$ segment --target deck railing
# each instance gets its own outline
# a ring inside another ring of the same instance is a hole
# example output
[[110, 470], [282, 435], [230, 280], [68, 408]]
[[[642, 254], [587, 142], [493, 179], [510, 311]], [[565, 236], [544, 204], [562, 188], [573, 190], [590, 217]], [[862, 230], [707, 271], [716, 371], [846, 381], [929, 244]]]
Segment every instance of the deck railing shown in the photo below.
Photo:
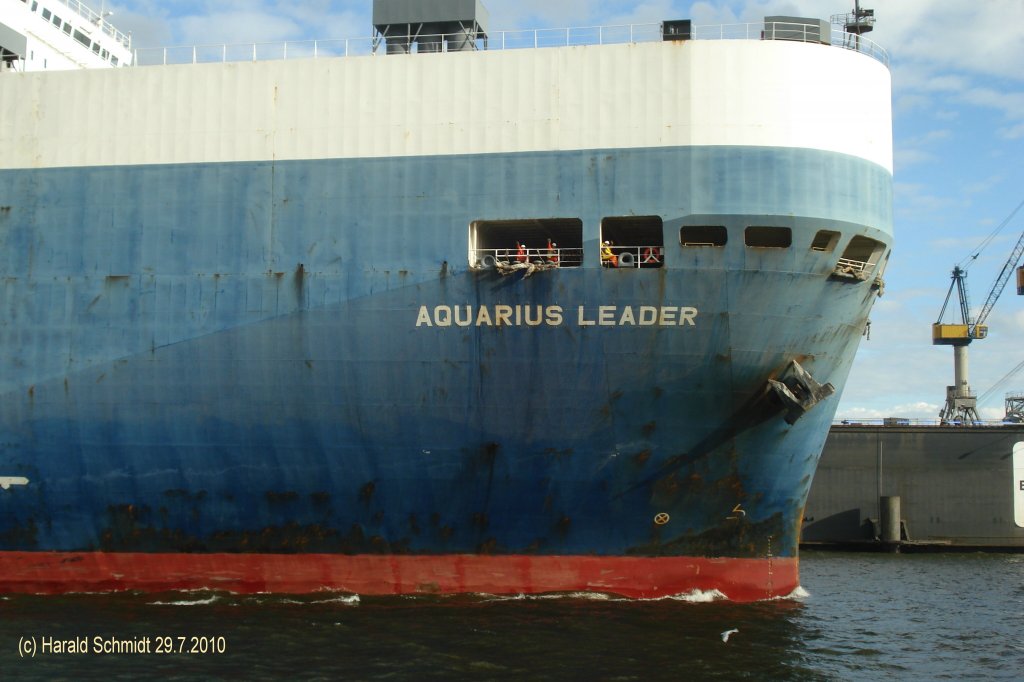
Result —
[[100, 27], [103, 32], [108, 35], [127, 48], [131, 48], [131, 40], [130, 36], [118, 30], [112, 25], [105, 20], [106, 12], [97, 12], [88, 6], [78, 0], [56, 0], [93, 24]]
[[839, 258], [834, 270], [835, 275], [861, 280], [867, 279], [870, 275], [874, 268], [874, 263], [845, 258]]
[[832, 426], [873, 427], [880, 426], [890, 428], [913, 426], [967, 426], [982, 427], [1019, 426], [1021, 424], [1003, 419], [987, 419], [963, 421], [943, 422], [939, 419], [910, 418], [893, 421], [889, 418], [847, 418], [843, 419], [833, 419]]
[[[217, 44], [135, 49], [134, 64], [140, 66], [195, 63], [202, 63], [377, 55], [387, 55], [385, 39], [381, 36], [365, 38], [291, 41], [235, 44]], [[417, 36], [417, 42], [431, 46], [430, 51], [447, 51], [448, 38], [473, 50], [499, 50], [654, 42], [664, 40], [661, 23], [501, 31], [466, 43], [464, 34]], [[888, 65], [888, 56], [884, 49], [869, 39], [832, 28], [830, 37], [820, 36], [817, 25], [757, 22], [738, 24], [692, 26], [689, 40], [779, 40], [819, 43], [826, 39], [833, 46], [860, 52]], [[418, 49], [415, 42], [410, 48], [413, 53]]]
[[470, 255], [471, 266], [480, 269], [489, 269], [495, 267], [497, 263], [511, 264], [536, 262], [553, 264], [559, 267], [580, 267], [583, 259], [583, 250], [579, 248], [564, 248], [556, 247], [551, 249], [545, 248], [527, 248], [521, 253], [516, 248], [480, 249], [474, 249]]

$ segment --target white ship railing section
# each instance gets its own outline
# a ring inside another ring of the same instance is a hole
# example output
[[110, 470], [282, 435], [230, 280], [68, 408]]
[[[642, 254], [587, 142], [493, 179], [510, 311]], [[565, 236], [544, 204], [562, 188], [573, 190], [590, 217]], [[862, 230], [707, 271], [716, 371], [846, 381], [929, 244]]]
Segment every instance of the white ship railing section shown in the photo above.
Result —
[[663, 247], [650, 245], [630, 246], [624, 246], [614, 245], [610, 250], [614, 257], [614, 261], [608, 258], [602, 249], [602, 264], [609, 267], [630, 268], [659, 267], [663, 264], [664, 256]]
[[56, 0], [60, 3], [63, 4], [93, 24], [99, 26], [104, 33], [110, 36], [127, 48], [131, 48], [131, 40], [130, 36], [118, 30], [109, 23], [105, 21], [105, 17], [78, 0]]
[[580, 267], [583, 259], [583, 250], [579, 248], [564, 248], [558, 247], [553, 249], [543, 248], [526, 248], [523, 254], [514, 248], [484, 249], [476, 249], [471, 252], [471, 263], [480, 268], [492, 268], [498, 263], [513, 265], [517, 263], [531, 263], [535, 262], [552, 263], [560, 267]]
[[852, 277], [858, 279], [864, 280], [870, 275], [874, 268], [873, 263], [845, 258], [839, 258], [834, 271], [837, 275]]
[[[292, 41], [236, 44], [218, 44], [136, 49], [134, 63], [139, 66], [196, 63], [206, 63], [351, 56], [384, 55], [388, 52], [384, 39], [379, 36], [370, 38]], [[490, 34], [489, 38], [470, 41], [470, 48], [477, 50], [501, 50], [590, 45], [619, 44], [663, 41], [662, 23], [647, 23], [612, 26], [584, 27], [504, 31]], [[756, 22], [739, 24], [691, 26], [691, 40], [781, 40], [820, 43], [819, 26], [810, 24]], [[887, 65], [889, 61], [886, 51], [869, 39], [837, 29], [831, 29], [830, 45], [863, 53]], [[448, 36], [456, 43], [465, 42], [465, 34], [418, 36], [417, 41], [437, 46], [447, 52]], [[72, 4], [78, 0], [60, 0]]]

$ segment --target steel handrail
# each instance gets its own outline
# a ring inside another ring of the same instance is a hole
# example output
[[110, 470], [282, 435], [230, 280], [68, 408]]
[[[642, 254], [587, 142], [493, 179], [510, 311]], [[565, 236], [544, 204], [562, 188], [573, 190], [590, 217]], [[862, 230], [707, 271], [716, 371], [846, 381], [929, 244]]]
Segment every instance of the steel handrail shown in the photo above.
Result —
[[112, 37], [127, 48], [131, 49], [131, 37], [117, 29], [108, 22], [105, 21], [105, 17], [88, 6], [78, 0], [56, 0], [100, 28], [102, 32]]
[[519, 262], [527, 263], [537, 261], [556, 263], [560, 267], [578, 267], [582, 264], [583, 256], [583, 248], [566, 248], [558, 247], [551, 249], [542, 246], [541, 248], [526, 248], [522, 254], [515, 248], [474, 249], [470, 255], [471, 263], [476, 267], [484, 267], [483, 263], [486, 256], [492, 256], [496, 262], [501, 262], [512, 264]]
[[[388, 49], [378, 49], [384, 42], [381, 36], [364, 38], [240, 43], [232, 44], [220, 43], [135, 49], [133, 64], [137, 66], [299, 58], [310, 58], [386, 54]], [[499, 31], [471, 42], [472, 50], [498, 50], [653, 42], [663, 40], [662, 23], [616, 25]], [[692, 26], [690, 40], [775, 40], [820, 43], [822, 37], [814, 25], [778, 22], [768, 23], [753, 23]], [[888, 66], [889, 58], [885, 50], [869, 39], [832, 28], [828, 37], [829, 45], [862, 53]], [[418, 39], [440, 46], [441, 51], [448, 51], [446, 36], [465, 40], [465, 33], [417, 36]], [[186, 57], [169, 60], [169, 55], [181, 55]], [[270, 52], [280, 56], [260, 56], [261, 48], [264, 55]]]

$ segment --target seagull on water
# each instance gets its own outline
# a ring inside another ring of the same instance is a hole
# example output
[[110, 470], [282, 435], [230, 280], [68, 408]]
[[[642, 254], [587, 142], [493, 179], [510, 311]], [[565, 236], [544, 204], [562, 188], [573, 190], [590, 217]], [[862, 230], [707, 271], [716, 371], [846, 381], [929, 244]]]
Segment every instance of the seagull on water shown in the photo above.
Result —
[[721, 633], [721, 637], [723, 642], [728, 642], [730, 636], [735, 633], [739, 633], [739, 630], [734, 628]]

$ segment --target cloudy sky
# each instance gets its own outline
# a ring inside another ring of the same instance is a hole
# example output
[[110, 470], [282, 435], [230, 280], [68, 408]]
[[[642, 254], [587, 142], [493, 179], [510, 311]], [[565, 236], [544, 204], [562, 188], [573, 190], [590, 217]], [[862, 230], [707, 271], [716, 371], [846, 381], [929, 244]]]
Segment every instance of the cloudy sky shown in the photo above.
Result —
[[[886, 290], [872, 314], [871, 338], [862, 346], [838, 411], [841, 418], [896, 416], [935, 419], [952, 377], [952, 349], [930, 345], [930, 326], [938, 317], [954, 265], [962, 262], [969, 271], [968, 284], [973, 305], [980, 308], [1024, 227], [1024, 208], [972, 259], [978, 248], [1024, 199], [1024, 0], [864, 0], [864, 6], [875, 9], [877, 25], [870, 37], [889, 51], [894, 79], [895, 212], [896, 248], [886, 276]], [[132, 33], [136, 47], [363, 37], [371, 35], [371, 0], [114, 0], [104, 3], [115, 26]], [[851, 11], [854, 0], [724, 0], [720, 2], [673, 0], [483, 0], [490, 13], [490, 30], [656, 22], [664, 19], [689, 18], [698, 24], [756, 22], [771, 14], [821, 17]], [[1006, 374], [1024, 362], [1024, 301], [1011, 280], [989, 319], [990, 337], [971, 346], [971, 384], [979, 396], [991, 396], [980, 405], [983, 418], [1002, 417], [1004, 393], [1024, 389], [1024, 370], [1003, 381]]]

